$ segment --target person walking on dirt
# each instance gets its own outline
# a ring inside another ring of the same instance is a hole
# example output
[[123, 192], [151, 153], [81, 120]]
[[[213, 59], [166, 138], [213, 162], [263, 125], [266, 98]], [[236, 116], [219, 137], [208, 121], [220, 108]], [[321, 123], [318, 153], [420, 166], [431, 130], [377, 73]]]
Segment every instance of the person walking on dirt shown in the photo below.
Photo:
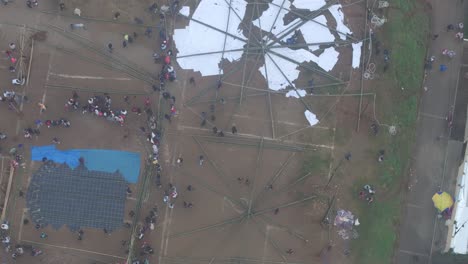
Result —
[[117, 20], [120, 16], [120, 12], [115, 12], [114, 14], [114, 18], [112, 19]]
[[454, 30], [455, 28], [453, 24], [449, 24], [448, 26], [447, 24], [447, 32]]
[[181, 157], [180, 156], [177, 160], [177, 163], [180, 167], [181, 166], [183, 162], [183, 158]]
[[231, 130], [233, 135], [237, 134], [237, 129], [235, 123], [234, 125], [233, 123], [232, 128]]
[[78, 236], [77, 240], [80, 240], [80, 242], [83, 238], [84, 231], [80, 229], [78, 232]]
[[109, 52], [112, 53], [113, 49], [113, 47], [112, 43], [108, 43], [107, 47], [108, 47]]
[[199, 165], [202, 166], [204, 162], [204, 157], [205, 156], [201, 155], [199, 157]]
[[176, 115], [177, 111], [175, 107], [175, 105], [172, 105], [170, 110], [171, 114], [171, 116], [172, 116]]
[[75, 8], [74, 11], [74, 15], [81, 17], [81, 10], [79, 8]]
[[164, 118], [168, 120], [169, 123], [171, 123], [171, 116], [167, 114], [166, 115], [165, 113]]
[[48, 108], [41, 102], [39, 102], [38, 105], [40, 109], [40, 113], [42, 113]]
[[147, 27], [144, 34], [146, 36], [149, 38], [151, 38], [152, 32], [152, 28], [151, 27]]

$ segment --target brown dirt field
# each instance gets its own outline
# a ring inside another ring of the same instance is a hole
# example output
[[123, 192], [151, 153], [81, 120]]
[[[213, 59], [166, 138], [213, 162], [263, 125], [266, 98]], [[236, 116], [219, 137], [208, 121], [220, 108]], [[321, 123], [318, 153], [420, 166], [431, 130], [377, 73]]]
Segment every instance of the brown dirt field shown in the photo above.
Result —
[[[345, 152], [352, 151], [354, 159], [365, 161], [371, 154], [355, 152], [366, 144], [368, 118], [363, 118], [361, 133], [354, 133], [358, 98], [322, 95], [359, 92], [356, 84], [360, 78], [359, 70], [350, 71], [351, 51], [347, 46], [341, 48], [340, 62], [331, 73], [345, 81], [351, 80], [351, 85], [337, 88], [317, 88], [316, 95], [303, 98], [321, 121], [317, 126], [309, 127], [303, 116], [304, 106], [299, 99], [285, 98], [283, 94], [267, 93], [265, 81], [257, 69], [263, 63], [250, 56], [245, 71], [248, 77], [241, 106], [239, 102], [244, 61], [225, 64], [225, 74], [233, 69], [241, 69], [223, 79], [224, 83], [218, 94], [215, 88], [217, 77], [203, 77], [191, 71], [178, 70], [178, 80], [168, 85], [168, 90], [177, 97], [176, 104], [179, 112], [170, 124], [164, 119], [165, 137], [160, 147], [163, 189], [157, 189], [153, 175], [142, 208], [141, 221], [156, 204], [159, 209], [159, 217], [155, 230], [148, 232], [142, 241], [137, 241], [137, 250], [144, 240], [154, 247], [155, 254], [150, 257], [151, 262], [174, 264], [192, 262], [217, 263], [235, 261], [277, 263], [287, 261], [291, 263], [325, 263], [319, 254], [328, 243], [334, 244], [329, 263], [350, 263], [343, 252], [350, 246], [338, 236], [335, 230], [322, 227], [320, 223], [327, 210], [329, 199], [336, 194], [336, 208], [352, 209], [354, 195], [347, 191], [355, 179], [346, 175], [367, 175], [366, 166], [352, 167], [344, 163], [328, 189], [323, 187]], [[145, 117], [129, 113], [128, 122], [123, 126], [77, 112], [64, 112], [63, 106], [73, 90], [64, 86], [75, 87], [83, 103], [90, 96], [108, 91], [116, 108], [142, 107], [145, 95], [133, 95], [147, 92], [152, 89], [148, 83], [118, 70], [119, 65], [109, 63], [105, 57], [96, 54], [59, 33], [50, 30], [46, 41], [35, 44], [30, 86], [9, 88], [20, 92], [24, 87], [30, 102], [25, 104], [21, 118], [4, 104], [0, 104], [0, 119], [5, 125], [1, 131], [10, 137], [1, 143], [3, 156], [13, 146], [23, 143], [26, 149], [33, 145], [48, 145], [54, 136], [63, 140], [59, 148], [103, 148], [142, 152], [142, 160], [146, 156], [148, 145], [138, 128], [146, 125]], [[17, 263], [29, 263], [38, 259], [44, 263], [120, 263], [126, 257], [125, 248], [119, 242], [129, 239], [130, 230], [123, 228], [107, 235], [100, 230], [85, 229], [84, 241], [77, 241], [76, 236], [65, 227], [58, 230], [46, 229], [49, 238], [41, 240], [33, 224], [21, 225], [21, 218], [28, 218], [28, 213], [24, 213], [25, 202], [16, 192], [26, 190], [30, 175], [39, 164], [29, 161], [28, 151], [25, 151], [26, 168], [17, 173], [9, 218], [12, 223], [12, 238], [40, 246], [46, 254], [32, 260], [28, 257], [19, 258]], [[156, 29], [150, 41], [143, 36], [144, 28], [121, 24], [88, 21], [88, 30], [76, 32], [104, 49], [109, 41], [115, 44], [114, 56], [123, 62], [129, 60], [156, 76], [161, 66], [153, 64], [151, 56], [158, 44]], [[148, 12], [142, 13], [140, 4], [148, 7], [150, 2], [94, 1], [66, 1], [69, 16], [73, 6], [80, 6], [83, 14], [90, 17], [100, 17], [111, 20], [113, 10], [123, 14], [119, 21], [132, 20], [136, 13], [147, 23], [158, 23]], [[71, 17], [43, 14], [14, 2], [2, 21], [15, 21], [15, 14], [28, 15], [27, 24], [50, 24], [62, 26], [81, 20]], [[29, 141], [22, 138], [21, 130], [32, 125], [36, 119], [54, 119], [64, 116], [72, 122], [72, 128], [42, 128], [40, 136]], [[356, 37], [360, 35], [362, 8], [359, 4], [344, 8]], [[170, 183], [177, 187], [179, 193], [174, 209], [169, 209], [162, 201], [164, 191]], [[19, 38], [18, 27], [6, 26], [2, 27], [0, 49], [6, 49], [9, 40]], [[296, 84], [303, 87], [311, 77], [317, 86], [332, 83], [320, 75], [303, 71]], [[125, 50], [121, 48], [120, 40], [123, 33], [137, 31], [140, 37]], [[215, 104], [215, 120], [201, 127], [200, 113], [204, 111], [211, 116], [209, 104]], [[126, 203], [127, 212], [134, 209], [140, 183], [131, 186], [134, 194]], [[223, 138], [212, 136], [212, 126], [223, 129], [227, 136]], [[54, 3], [43, 1], [39, 10], [58, 10]], [[35, 104], [44, 98], [48, 109], [41, 115]], [[303, 167], [313, 159], [317, 160], [310, 174]], [[8, 83], [12, 76], [2, 69], [0, 79]], [[151, 96], [154, 112], [157, 108], [158, 95], [154, 92]], [[177, 19], [174, 26], [183, 27], [188, 22], [183, 19]], [[238, 127], [238, 135], [231, 135], [230, 130], [233, 123]], [[123, 101], [123, 94], [130, 94], [130, 106]], [[69, 77], [73, 76], [101, 76], [101, 79]], [[189, 85], [188, 78], [195, 76], [196, 86]], [[202, 167], [197, 162], [201, 154], [206, 159]], [[183, 208], [183, 201], [193, 203], [193, 208]], [[64, 47], [76, 53], [70, 54], [56, 48]], [[178, 156], [185, 160], [181, 166], [176, 163]], [[289, 249], [295, 250], [291, 256], [285, 252]], [[226, 99], [225, 105], [219, 102], [220, 97]], [[187, 185], [192, 185], [194, 190], [188, 192]]]

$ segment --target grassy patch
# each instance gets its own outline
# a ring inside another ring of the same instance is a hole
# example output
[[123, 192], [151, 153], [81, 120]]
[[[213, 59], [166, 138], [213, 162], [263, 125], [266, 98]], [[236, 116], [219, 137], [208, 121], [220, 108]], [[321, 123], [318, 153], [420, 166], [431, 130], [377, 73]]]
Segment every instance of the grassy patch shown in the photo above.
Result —
[[393, 248], [395, 240], [397, 236], [393, 227], [398, 215], [395, 213], [399, 211], [399, 201], [395, 200], [384, 201], [370, 205], [370, 206], [363, 202], [363, 208], [361, 210], [360, 220], [361, 224], [357, 229], [360, 237], [357, 241], [359, 241], [358, 253], [357, 258], [360, 260], [355, 263], [365, 264], [376, 263], [382, 264], [390, 263], [393, 253]]
[[[396, 125], [398, 133], [395, 137], [387, 133], [378, 140], [377, 144], [386, 148], [385, 162], [379, 167], [375, 183], [379, 192], [376, 203], [371, 206], [364, 206], [358, 211], [362, 224], [359, 229], [360, 237], [353, 245], [356, 255], [356, 263], [363, 264], [378, 263], [382, 264], [391, 263], [395, 241], [397, 237], [395, 226], [399, 218], [400, 210], [399, 206], [401, 199], [398, 193], [402, 179], [408, 164], [415, 135], [415, 127], [419, 96], [421, 86], [429, 23], [429, 18], [424, 12], [422, 4], [416, 1], [399, 0], [391, 2], [392, 8], [388, 15], [389, 21], [384, 27], [385, 41], [390, 50], [391, 66], [385, 86], [392, 89], [384, 92], [377, 91], [378, 101], [386, 103], [380, 108], [377, 104], [377, 113], [383, 113], [383, 123]], [[386, 200], [378, 199], [385, 196], [390, 197]]]

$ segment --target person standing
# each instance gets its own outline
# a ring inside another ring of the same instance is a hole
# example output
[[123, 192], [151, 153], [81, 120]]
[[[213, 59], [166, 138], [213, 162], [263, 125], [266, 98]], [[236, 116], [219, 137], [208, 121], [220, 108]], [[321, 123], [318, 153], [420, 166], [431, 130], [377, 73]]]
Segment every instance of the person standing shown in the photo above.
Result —
[[45, 104], [41, 102], [39, 102], [38, 105], [40, 109], [40, 113], [43, 113], [47, 108]]
[[75, 8], [74, 11], [74, 15], [81, 17], [81, 10], [79, 8]]
[[199, 165], [202, 166], [204, 162], [204, 157], [205, 156], [201, 155], [199, 157]]
[[235, 124], [233, 124], [232, 127], [231, 132], [232, 130], [232, 134], [235, 134], [233, 135], [237, 134], [237, 129]]
[[112, 43], [108, 43], [107, 47], [108, 47], [109, 52], [111, 52], [111, 54], [113, 50], [113, 46]]
[[183, 162], [183, 158], [181, 157], [180, 156], [177, 160], [177, 163], [180, 167], [181, 166]]

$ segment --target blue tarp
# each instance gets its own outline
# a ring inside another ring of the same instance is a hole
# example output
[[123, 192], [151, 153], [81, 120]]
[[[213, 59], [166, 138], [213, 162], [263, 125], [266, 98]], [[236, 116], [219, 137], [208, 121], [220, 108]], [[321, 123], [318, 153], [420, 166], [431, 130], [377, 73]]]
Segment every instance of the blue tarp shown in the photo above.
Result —
[[83, 157], [85, 161], [85, 166], [90, 170], [112, 173], [118, 170], [129, 183], [137, 183], [140, 170], [140, 157], [139, 153], [123, 151], [92, 149], [82, 149], [60, 150], [56, 149], [55, 144], [46, 146], [32, 147], [31, 152], [31, 159], [34, 161], [41, 161], [44, 157], [57, 163], [65, 163], [72, 168], [76, 168], [79, 164], [79, 158]]

